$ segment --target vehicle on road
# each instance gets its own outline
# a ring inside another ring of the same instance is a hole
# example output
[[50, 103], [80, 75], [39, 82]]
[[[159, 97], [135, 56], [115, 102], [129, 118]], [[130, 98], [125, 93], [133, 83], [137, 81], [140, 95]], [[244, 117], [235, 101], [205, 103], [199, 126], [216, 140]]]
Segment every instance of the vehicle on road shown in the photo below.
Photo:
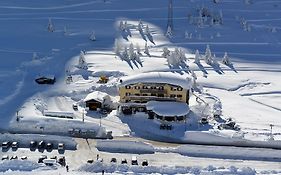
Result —
[[43, 160], [48, 158], [47, 157], [46, 155], [41, 155], [38, 160], [38, 163], [43, 163]]
[[2, 143], [2, 149], [7, 149], [11, 146], [11, 142], [10, 141], [6, 141]]
[[38, 149], [44, 149], [45, 147], [45, 142], [44, 141], [40, 141], [38, 144]]
[[136, 156], [132, 156], [131, 165], [138, 165], [137, 157]]

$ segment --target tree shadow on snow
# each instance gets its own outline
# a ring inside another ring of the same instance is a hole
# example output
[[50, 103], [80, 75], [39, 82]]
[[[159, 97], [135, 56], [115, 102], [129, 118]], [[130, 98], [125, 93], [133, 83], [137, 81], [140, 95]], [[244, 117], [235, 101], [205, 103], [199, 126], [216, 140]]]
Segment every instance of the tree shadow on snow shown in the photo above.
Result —
[[143, 39], [143, 40], [147, 42], [147, 40], [145, 34], [144, 35], [143, 31], [139, 31], [140, 34]]
[[238, 73], [236, 69], [234, 68], [233, 64], [228, 64], [225, 66], [227, 66], [236, 73]]
[[195, 63], [198, 67], [203, 73], [208, 74], [208, 73], [201, 63]]
[[224, 73], [219, 64], [220, 63], [214, 63], [210, 65], [218, 74], [223, 74]]
[[150, 42], [154, 44], [155, 46], [155, 43], [153, 39], [153, 36], [150, 34], [147, 35], [147, 36]]

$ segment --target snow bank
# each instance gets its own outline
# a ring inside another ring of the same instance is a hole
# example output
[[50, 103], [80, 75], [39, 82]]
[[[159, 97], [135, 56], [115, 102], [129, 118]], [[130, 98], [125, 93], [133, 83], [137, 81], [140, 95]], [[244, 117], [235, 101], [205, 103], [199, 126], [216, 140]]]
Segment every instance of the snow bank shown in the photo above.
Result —
[[31, 171], [39, 168], [40, 166], [40, 164], [33, 162], [25, 160], [7, 160], [0, 162], [0, 172], [4, 172], [9, 170], [14, 171]]
[[238, 168], [233, 167], [229, 169], [225, 168], [218, 168], [210, 166], [205, 168], [199, 167], [201, 166], [195, 167], [171, 166], [158, 166], [160, 167], [152, 166], [143, 167], [141, 166], [131, 166], [127, 165], [109, 164], [104, 164], [99, 162], [95, 162], [92, 164], [86, 164], [81, 166], [78, 170], [78, 171], [82, 171], [96, 173], [101, 173], [104, 169], [106, 173], [119, 174], [126, 174], [130, 173], [135, 174], [153, 174], [157, 173], [162, 174], [205, 174], [220, 175], [229, 174], [236, 175], [234, 174], [241, 175], [252, 175], [257, 174], [255, 170], [247, 167], [245, 168], [238, 169]]
[[153, 146], [142, 142], [132, 141], [125, 141], [117, 140], [119, 141], [111, 140], [104, 140], [100, 141], [97, 141], [97, 145], [96, 148], [100, 151], [116, 153], [123, 153], [142, 154], [152, 154], [154, 153], [154, 149]]

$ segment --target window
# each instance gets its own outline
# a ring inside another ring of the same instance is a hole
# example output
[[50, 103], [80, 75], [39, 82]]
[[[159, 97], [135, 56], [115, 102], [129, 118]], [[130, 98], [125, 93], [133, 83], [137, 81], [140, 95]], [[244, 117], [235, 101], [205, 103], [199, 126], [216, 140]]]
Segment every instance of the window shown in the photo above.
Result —
[[126, 84], [125, 89], [131, 89], [131, 86], [127, 85]]
[[136, 89], [140, 89], [140, 87], [138, 86], [133, 87]]
[[130, 93], [126, 93], [125, 96], [130, 96], [132, 94]]
[[170, 96], [171, 98], [175, 98], [177, 96], [175, 94], [171, 94]]
[[148, 87], [147, 86], [143, 86], [143, 89], [148, 89]]
[[180, 98], [183, 96], [180, 94], [178, 95], [176, 96]]
[[149, 96], [147, 94], [143, 94], [143, 96]]
[[140, 94], [135, 94], [135, 96], [140, 96]]
[[178, 89], [175, 87], [171, 87], [171, 91], [176, 91]]
[[158, 94], [158, 97], [164, 97], [164, 94]]
[[155, 93], [151, 93], [151, 96], [156, 96], [156, 94]]

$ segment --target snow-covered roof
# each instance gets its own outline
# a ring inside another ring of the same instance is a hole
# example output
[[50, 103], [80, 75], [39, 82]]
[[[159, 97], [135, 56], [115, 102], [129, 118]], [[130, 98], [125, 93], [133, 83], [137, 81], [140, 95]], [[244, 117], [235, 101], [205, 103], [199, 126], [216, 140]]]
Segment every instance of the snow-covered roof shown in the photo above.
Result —
[[87, 95], [85, 99], [83, 100], [84, 102], [92, 100], [94, 100], [98, 101], [102, 103], [104, 100], [104, 99], [109, 98], [111, 97], [106, 93], [98, 91], [95, 91]]
[[146, 105], [147, 110], [151, 110], [158, 115], [163, 116], [183, 116], [188, 114], [190, 110], [189, 106], [185, 103], [179, 102], [161, 101], [148, 101]]
[[122, 77], [120, 80], [120, 86], [124, 86], [132, 84], [141, 83], [159, 83], [170, 84], [180, 86], [185, 89], [190, 89], [191, 87], [191, 79], [190, 77], [181, 75], [176, 73], [168, 72], [151, 72], [147, 73], [143, 73], [131, 76]]

